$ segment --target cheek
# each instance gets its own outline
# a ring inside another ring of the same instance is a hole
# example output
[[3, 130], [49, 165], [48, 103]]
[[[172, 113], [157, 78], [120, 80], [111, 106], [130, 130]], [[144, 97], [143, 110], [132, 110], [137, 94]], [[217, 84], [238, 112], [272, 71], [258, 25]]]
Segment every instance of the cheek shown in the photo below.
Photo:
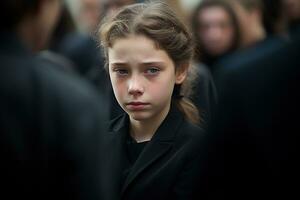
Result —
[[175, 84], [175, 76], [173, 77], [167, 78], [153, 84], [148, 89], [148, 93], [153, 97], [151, 98], [159, 100], [164, 99], [169, 99], [169, 98], [172, 94], [173, 89]]
[[228, 27], [226, 30], [225, 35], [226, 33], [226, 40], [232, 42], [233, 42], [234, 38], [234, 31], [233, 27]]

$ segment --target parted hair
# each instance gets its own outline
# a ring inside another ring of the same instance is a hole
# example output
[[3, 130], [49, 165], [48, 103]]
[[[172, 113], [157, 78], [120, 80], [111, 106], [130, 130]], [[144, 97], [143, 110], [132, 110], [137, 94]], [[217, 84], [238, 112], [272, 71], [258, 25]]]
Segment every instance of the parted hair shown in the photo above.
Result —
[[[172, 60], [175, 66], [175, 70], [182, 65], [189, 65], [193, 56], [194, 50], [194, 45], [190, 33], [185, 25], [180, 20], [167, 4], [160, 2], [149, 2], [145, 3], [134, 4], [124, 7], [113, 16], [104, 20], [103, 21], [99, 29], [99, 33], [100, 43], [103, 49], [106, 60], [106, 69], [108, 65], [108, 48], [112, 47], [116, 39], [123, 38], [133, 34], [145, 36], [154, 41], [157, 48], [164, 50]], [[193, 88], [191, 87], [182, 87], [182, 85], [189, 85], [188, 79], [181, 85], [175, 85], [173, 93], [172, 100], [183, 114], [187, 120], [197, 125], [200, 121], [199, 113], [195, 105], [190, 100], [184, 88]]]

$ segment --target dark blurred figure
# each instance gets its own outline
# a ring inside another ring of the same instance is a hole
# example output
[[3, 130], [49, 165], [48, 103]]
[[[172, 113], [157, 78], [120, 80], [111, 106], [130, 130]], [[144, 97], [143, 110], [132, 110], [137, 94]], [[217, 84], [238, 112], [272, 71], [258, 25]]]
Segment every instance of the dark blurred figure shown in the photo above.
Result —
[[239, 28], [237, 18], [230, 4], [225, 1], [221, 0], [203, 0], [195, 10], [192, 18], [192, 22], [193, 32], [195, 37], [196, 43], [196, 59], [198, 63], [203, 63], [208, 66], [211, 71], [214, 72], [213, 66], [218, 59], [227, 54], [228, 54], [237, 49], [240, 35], [239, 32]]
[[293, 30], [295, 27], [297, 30], [297, 27], [300, 22], [300, 0], [283, 0], [284, 12], [287, 17], [288, 22], [290, 30]]
[[[99, 0], [79, 0], [80, 9], [75, 18], [79, 20], [78, 24], [80, 31], [77, 30], [75, 23], [66, 4], [64, 5], [61, 17], [60, 17], [57, 25], [54, 30], [54, 36], [49, 45], [50, 49], [46, 52], [42, 52], [41, 56], [43, 61], [54, 62], [58, 65], [69, 66], [68, 69], [64, 68], [63, 70], [86, 79], [93, 86], [94, 86], [100, 95], [107, 95], [109, 88], [109, 81], [104, 69], [104, 64], [101, 51], [91, 33], [95, 32], [100, 19], [99, 17], [101, 9]], [[91, 7], [96, 6], [95, 9]]]
[[199, 193], [211, 199], [254, 199], [258, 198], [267, 199], [279, 198], [284, 199], [299, 199], [299, 188], [297, 183], [299, 179], [299, 128], [300, 96], [299, 92], [300, 70], [299, 54], [300, 50], [300, 33], [299, 29], [292, 33], [291, 42], [278, 45], [262, 55], [244, 63], [232, 65], [219, 71], [217, 82], [220, 93], [218, 111], [211, 124], [210, 131], [202, 145], [204, 158], [203, 163], [208, 163], [201, 171], [203, 175], [203, 185], [199, 185]]
[[263, 21], [266, 32], [268, 36], [272, 35], [276, 35], [287, 36], [288, 26], [288, 18], [286, 14], [283, 5], [283, 1], [285, 0], [263, 0]]
[[[85, 25], [89, 27], [89, 29], [86, 29], [82, 32], [77, 31], [74, 21], [67, 6], [64, 5], [61, 16], [56, 27], [55, 27], [52, 40], [50, 41], [49, 50], [52, 52], [63, 56], [69, 60], [73, 66], [73, 70], [78, 74], [83, 77], [89, 80], [97, 86], [96, 80], [93, 79], [93, 77], [89, 77], [90, 75], [90, 71], [94, 71], [94, 68], [98, 68], [98, 69], [103, 67], [103, 61], [101, 58], [101, 53], [96, 41], [92, 37], [91, 32], [96, 30], [95, 20], [99, 24], [98, 18], [94, 19], [91, 17], [83, 17], [80, 22]], [[91, 7], [91, 3], [95, 1], [100, 5], [99, 0], [82, 0], [80, 5], [84, 8], [79, 9], [82, 11], [79, 14], [79, 15], [83, 15], [94, 16], [94, 14], [89, 15], [86, 13], [88, 8]], [[100, 74], [100, 70], [96, 72]], [[82, 14], [83, 11], [86, 14]], [[92, 22], [88, 21], [92, 19]]]
[[195, 9], [192, 15], [192, 29], [196, 43], [195, 62], [194, 61], [195, 69], [195, 74], [197, 74], [197, 78], [192, 98], [201, 114], [203, 119], [207, 122], [211, 119], [211, 113], [216, 105], [217, 101], [217, 94], [212, 74], [214, 73], [214, 64], [225, 55], [229, 54], [238, 47], [239, 35], [239, 29], [236, 16], [230, 4], [222, 0], [204, 0]]
[[75, 23], [67, 6], [65, 5], [67, 4], [63, 4], [61, 13], [57, 23], [53, 31], [51, 39], [50, 39], [48, 48], [53, 51], [56, 52], [59, 48], [60, 43], [62, 42], [67, 34], [72, 33], [76, 31], [76, 27]]
[[217, 92], [213, 77], [210, 71], [204, 64], [200, 63], [194, 63], [192, 68], [194, 69], [189, 73], [193, 73], [193, 75], [195, 79], [193, 86], [191, 90], [193, 91], [191, 95], [190, 95], [192, 100], [197, 108], [198, 108], [200, 115], [202, 119], [201, 123], [203, 128], [206, 128], [206, 126], [210, 120], [211, 119], [211, 115], [217, 104]]
[[12, 199], [99, 199], [98, 182], [100, 178], [98, 174], [100, 162], [98, 158], [100, 137], [103, 132], [102, 125], [106, 111], [100, 107], [103, 102], [85, 82], [62, 72], [50, 64], [46, 65], [37, 60], [34, 53], [44, 47], [48, 40], [59, 15], [62, 0], [1, 0], [0, 5], [2, 10], [0, 14], [1, 23], [0, 48], [0, 103], [1, 107], [0, 118], [0, 155], [2, 160], [0, 169], [1, 185], [1, 197]]
[[[289, 31], [282, 30], [276, 33], [276, 27], [279, 22], [277, 21], [268, 21], [272, 30], [268, 36], [263, 25], [263, 20], [262, 15], [268, 16], [272, 15], [269, 13], [276, 12], [273, 10], [273, 5], [270, 3], [263, 4], [265, 1], [235, 0], [229, 0], [235, 6], [240, 17], [241, 24], [242, 36], [242, 40], [243, 40], [241, 48], [237, 51], [231, 54], [224, 57], [216, 63], [215, 67], [216, 71], [222, 70], [224, 68], [231, 68], [232, 66], [243, 65], [247, 63], [262, 57], [266, 54], [268, 54], [288, 41], [286, 37], [283, 37], [284, 33]], [[282, 9], [283, 8], [277, 8], [278, 11]], [[247, 35], [242, 33], [247, 32]], [[277, 5], [281, 5], [279, 2]], [[262, 13], [263, 10], [266, 13]], [[247, 22], [247, 17], [249, 19]], [[254, 20], [251, 22], [249, 21]], [[275, 18], [272, 19], [275, 20]]]
[[64, 40], [66, 35], [75, 31], [76, 28], [70, 13], [69, 12], [66, 6], [65, 7], [64, 3], [61, 9], [60, 15], [54, 28], [51, 37], [44, 50], [40, 52], [39, 53], [37, 57], [41, 60], [39, 61], [42, 62], [47, 65], [49, 64], [55, 66], [62, 71], [74, 75], [78, 75], [78, 68], [73, 61], [68, 58], [64, 55], [63, 55], [59, 52], [58, 52], [61, 44]]

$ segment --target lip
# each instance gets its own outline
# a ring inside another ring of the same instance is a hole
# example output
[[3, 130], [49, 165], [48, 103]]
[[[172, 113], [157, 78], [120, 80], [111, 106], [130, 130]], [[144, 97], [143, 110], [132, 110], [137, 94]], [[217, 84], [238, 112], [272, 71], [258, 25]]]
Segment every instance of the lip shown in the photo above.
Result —
[[149, 104], [150, 103], [138, 102], [130, 102], [126, 104], [126, 107], [130, 110], [136, 111], [137, 110], [142, 110], [146, 108]]

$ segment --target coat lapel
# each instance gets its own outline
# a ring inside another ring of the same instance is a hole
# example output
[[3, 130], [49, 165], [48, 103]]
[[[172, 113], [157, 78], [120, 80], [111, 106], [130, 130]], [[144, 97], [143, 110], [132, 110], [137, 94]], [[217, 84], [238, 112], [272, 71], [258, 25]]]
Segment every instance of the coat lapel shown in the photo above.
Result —
[[124, 193], [133, 181], [146, 169], [152, 164], [157, 161], [167, 153], [169, 149], [171, 149], [174, 139], [176, 133], [182, 121], [182, 116], [178, 113], [179, 111], [173, 108], [169, 113], [151, 140], [146, 146], [135, 163], [124, 184], [122, 188], [121, 195], [125, 194]]
[[106, 152], [104, 152], [105, 158], [103, 165], [105, 166], [105, 170], [103, 170], [104, 174], [102, 174], [102, 178], [103, 182], [102, 185], [103, 191], [101, 191], [104, 199], [120, 199], [121, 186], [123, 165], [126, 157], [125, 150], [126, 132], [128, 128], [126, 120], [129, 120], [125, 114], [120, 118], [111, 123], [113, 124], [109, 127], [109, 131], [108, 135], [106, 139], [107, 143], [106, 144], [109, 150]]

